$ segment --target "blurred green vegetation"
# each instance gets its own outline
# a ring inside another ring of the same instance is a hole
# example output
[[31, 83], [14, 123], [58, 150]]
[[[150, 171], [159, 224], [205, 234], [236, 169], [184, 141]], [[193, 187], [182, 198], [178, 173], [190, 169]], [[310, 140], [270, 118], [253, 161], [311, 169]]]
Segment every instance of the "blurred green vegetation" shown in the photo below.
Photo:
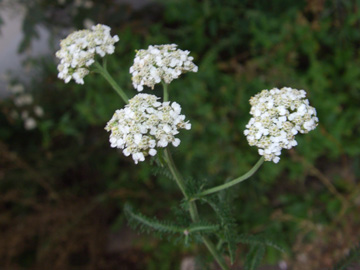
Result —
[[[305, 0], [301, 1], [175, 0], [152, 3], [137, 10], [108, 1], [97, 2], [90, 8], [80, 8], [74, 16], [69, 13], [70, 1], [58, 5], [42, 0], [40, 5], [35, 1], [29, 1], [37, 11], [28, 14], [43, 14], [24, 29], [27, 40], [31, 40], [35, 27], [45, 22], [52, 29], [59, 26], [56, 16], [40, 17], [45, 15], [66, 13], [70, 18], [65, 26], [71, 25], [81, 28], [85, 18], [109, 25], [120, 38], [114, 57], [108, 57], [108, 69], [130, 97], [135, 95], [129, 71], [136, 49], [146, 48], [150, 44], [177, 43], [182, 50], [190, 50], [199, 72], [184, 75], [170, 85], [170, 99], [180, 103], [187, 118], [192, 124], [192, 130], [181, 134], [181, 146], [172, 150], [177, 164], [186, 177], [205, 182], [209, 187], [246, 172], [258, 159], [257, 149], [248, 146], [243, 130], [249, 119], [249, 98], [263, 89], [286, 86], [306, 90], [311, 104], [317, 109], [320, 124], [316, 130], [298, 137], [298, 146], [290, 151], [284, 151], [279, 164], [265, 163], [257, 175], [230, 190], [231, 204], [240, 233], [259, 233], [270, 236], [286, 249], [286, 255], [269, 249], [264, 263], [273, 264], [284, 258], [293, 269], [303, 269], [297, 255], [307, 253], [308, 270], [329, 267], [359, 238], [360, 154], [360, 50], [360, 1]], [[45, 115], [34, 131], [25, 131], [21, 123], [10, 118], [8, 113], [14, 106], [11, 99], [1, 101], [0, 128], [0, 227], [4, 229], [0, 236], [7, 241], [0, 244], [0, 266], [15, 269], [44, 269], [53, 257], [56, 269], [93, 269], [101, 266], [107, 244], [99, 238], [121, 231], [126, 223], [122, 211], [123, 202], [129, 201], [145, 214], [171, 218], [170, 207], [178, 207], [181, 196], [175, 184], [162, 175], [155, 175], [150, 161], [137, 165], [117, 151], [110, 148], [104, 126], [115, 110], [123, 106], [122, 101], [100, 75], [94, 74], [85, 77], [85, 85], [65, 84], [57, 78], [56, 63], [53, 58], [29, 59], [28, 63], [39, 70], [26, 89], [44, 109]], [[195, 244], [187, 248], [181, 241], [176, 246], [165, 239], [146, 238], [132, 248], [134, 254], [141, 254], [134, 262], [128, 257], [114, 255], [107, 259], [115, 264], [103, 269], [150, 269], [178, 269], [182, 256], [206, 252]], [[238, 263], [243, 262], [245, 246], [239, 246]], [[156, 88], [145, 92], [161, 95], [161, 89]], [[82, 260], [75, 262], [69, 258], [79, 253]], [[93, 240], [83, 240], [81, 232]]]

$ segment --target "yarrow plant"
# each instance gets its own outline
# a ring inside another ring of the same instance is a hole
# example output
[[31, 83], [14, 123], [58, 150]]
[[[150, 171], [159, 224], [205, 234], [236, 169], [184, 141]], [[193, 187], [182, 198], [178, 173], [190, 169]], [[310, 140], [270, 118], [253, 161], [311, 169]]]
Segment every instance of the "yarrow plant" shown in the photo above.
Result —
[[307, 133], [316, 128], [318, 121], [315, 108], [311, 107], [306, 97], [306, 91], [294, 89], [287, 87], [281, 89], [275, 88], [268, 90], [264, 90], [250, 99], [251, 108], [250, 113], [253, 116], [248, 123], [244, 132], [250, 145], [259, 147], [258, 153], [264, 157], [266, 161], [273, 161], [275, 164], [279, 162], [282, 149], [290, 149], [297, 144], [294, 136], [299, 133]]
[[176, 44], [169, 44], [165, 45], [156, 45], [154, 46], [150, 45], [147, 50], [139, 50], [136, 54], [133, 66], [130, 67], [130, 72], [132, 76], [133, 87], [139, 91], [143, 91], [144, 84], [154, 90], [154, 86], [162, 81], [168, 84], [179, 77], [183, 73], [191, 71], [192, 72], [197, 72], [198, 68], [193, 62], [193, 57], [189, 55], [189, 51], [185, 51], [178, 49]]
[[185, 122], [185, 116], [180, 114], [181, 110], [181, 106], [177, 103], [164, 102], [162, 103], [157, 100], [161, 99], [154, 95], [142, 94], [138, 94], [130, 100], [124, 109], [117, 110], [105, 128], [107, 131], [111, 131], [110, 139], [111, 147], [122, 148], [125, 156], [131, 155], [136, 164], [140, 161], [144, 161], [146, 156], [154, 156], [157, 152], [156, 147], [165, 147], [170, 143], [176, 147], [180, 144], [180, 139], [175, 137], [179, 132], [178, 129], [185, 129], [189, 130], [191, 126], [190, 122]]
[[[149, 156], [158, 161], [153, 164], [166, 166], [182, 193], [185, 201], [183, 205], [188, 212], [191, 220], [187, 217], [182, 226], [168, 222], [164, 222], [134, 212], [130, 206], [124, 206], [130, 224], [184, 237], [186, 243], [193, 237], [202, 241], [221, 268], [225, 270], [230, 269], [222, 254], [229, 255], [231, 264], [234, 263], [237, 243], [253, 244], [250, 254], [251, 258], [246, 260], [251, 264], [244, 269], [254, 269], [255, 262], [262, 258], [265, 244], [278, 248], [273, 242], [252, 236], [246, 237], [236, 234], [234, 219], [230, 216], [228, 206], [216, 197], [210, 195], [229, 188], [249, 178], [260, 168], [264, 161], [279, 162], [282, 149], [289, 149], [297, 145], [295, 138], [296, 133], [307, 133], [315, 128], [318, 122], [315, 108], [310, 106], [304, 90], [293, 89], [288, 87], [265, 90], [251, 98], [250, 103], [252, 107], [250, 112], [252, 116], [244, 132], [250, 145], [258, 147], [261, 158], [248, 172], [223, 184], [207, 189], [193, 181], [185, 180], [173, 161], [169, 147], [171, 145], [175, 147], [180, 146], [180, 139], [176, 137], [181, 129], [191, 130], [191, 125], [181, 113], [181, 107], [179, 103], [169, 101], [168, 85], [183, 73], [198, 70], [189, 51], [181, 51], [175, 44], [150, 46], [145, 50], [137, 51], [131, 71], [133, 87], [138, 91], [143, 91], [145, 85], [153, 89], [156, 84], [163, 84], [163, 98], [148, 94], [138, 94], [130, 99], [107, 71], [105, 63], [102, 65], [94, 60], [95, 54], [103, 55], [114, 53], [114, 43], [119, 40], [117, 36], [110, 37], [110, 28], [98, 25], [90, 31], [84, 30], [73, 33], [61, 43], [62, 49], [56, 54], [61, 60], [59, 67], [59, 77], [68, 82], [73, 78], [77, 83], [84, 83], [83, 78], [89, 71], [89, 67], [95, 62], [93, 71], [102, 75], [120, 96], [125, 104], [123, 108], [117, 109], [105, 128], [110, 134], [110, 147], [122, 149], [124, 156], [131, 156], [135, 164], [142, 162]], [[217, 215], [219, 222], [214, 224], [200, 217], [197, 206], [198, 200], [209, 205]], [[216, 247], [213, 242], [214, 238], [219, 241]]]

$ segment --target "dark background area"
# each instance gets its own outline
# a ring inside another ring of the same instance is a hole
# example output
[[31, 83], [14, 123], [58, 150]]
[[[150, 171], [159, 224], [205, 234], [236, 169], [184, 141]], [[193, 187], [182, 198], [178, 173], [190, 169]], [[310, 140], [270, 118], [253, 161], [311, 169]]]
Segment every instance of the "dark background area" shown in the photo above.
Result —
[[[192, 124], [192, 130], [181, 134], [181, 146], [173, 150], [175, 161], [186, 177], [205, 182], [210, 187], [245, 173], [258, 159], [257, 150], [247, 144], [243, 131], [250, 117], [248, 99], [263, 89], [286, 86], [306, 90], [311, 104], [317, 109], [320, 124], [315, 131], [297, 137], [298, 147], [282, 153], [280, 164], [265, 163], [255, 176], [231, 190], [232, 210], [240, 233], [263, 234], [269, 236], [285, 249], [285, 253], [268, 248], [263, 265], [277, 265], [286, 261], [287, 269], [300, 270], [330, 269], [359, 242], [360, 220], [360, 108], [360, 1], [315, 0], [299, 1], [177, 0], [153, 2], [137, 7], [115, 1], [92, 1], [92, 6], [76, 5], [74, 1], [23, 1], [26, 8], [23, 30], [25, 37], [19, 49], [24, 52], [36, 36], [38, 24], [47, 27], [55, 40], [70, 28], [83, 30], [86, 19], [109, 25], [120, 38], [114, 55], [107, 57], [109, 71], [131, 97], [135, 95], [129, 72], [136, 50], [155, 44], [177, 43], [182, 50], [190, 50], [200, 71], [184, 75], [170, 84], [170, 99], [181, 104], [183, 112]], [[174, 182], [158, 172], [150, 162], [135, 165], [133, 161], [110, 147], [104, 127], [115, 110], [123, 107], [122, 102], [100, 76], [93, 74], [86, 77], [84, 85], [66, 84], [57, 78], [57, 60], [52, 56], [26, 60], [36, 74], [25, 84], [17, 73], [10, 76], [9, 88], [22, 84], [35, 101], [25, 106], [15, 106], [16, 94], [0, 101], [0, 269], [12, 270], [21, 269], [144, 269], [148, 270], [179, 269], [184, 257], [207, 262], [207, 252], [202, 245], [195, 243], [186, 246], [183, 241], [138, 233], [128, 228], [122, 209], [125, 202], [129, 202], [146, 215], [173, 220], [172, 208], [178, 208], [182, 197]], [[38, 118], [36, 129], [26, 130], [21, 117], [15, 118], [13, 110], [20, 116], [24, 110], [31, 111], [36, 104], [43, 108], [44, 115]], [[248, 246], [239, 244], [235, 269], [241, 269]], [[145, 92], [161, 95], [161, 88], [156, 88]]]

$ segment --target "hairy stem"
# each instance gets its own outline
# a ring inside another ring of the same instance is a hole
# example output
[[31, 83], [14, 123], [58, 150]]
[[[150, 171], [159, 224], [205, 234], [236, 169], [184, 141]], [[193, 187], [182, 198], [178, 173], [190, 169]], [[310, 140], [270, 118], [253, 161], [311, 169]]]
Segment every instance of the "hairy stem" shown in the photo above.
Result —
[[[165, 156], [166, 162], [175, 180], [183, 194], [186, 199], [190, 198], [189, 197], [186, 192], [185, 185], [185, 183], [181, 175], [178, 171], [175, 165], [171, 156], [171, 154], [168, 148], [166, 148], [165, 151]], [[201, 236], [202, 240], [209, 251], [223, 270], [227, 270], [229, 269], [221, 256], [218, 252], [216, 248], [209, 238], [205, 236]], [[189, 201], [189, 210], [191, 218], [193, 222], [198, 222], [199, 220], [199, 216], [197, 208], [196, 203], [195, 201], [191, 201], [190, 203]]]
[[186, 199], [188, 199], [188, 195], [187, 195], [184, 182], [180, 174], [174, 164], [169, 148], [165, 148], [164, 153], [166, 162], [177, 184], [185, 198]]
[[251, 177], [260, 167], [263, 163], [264, 162], [264, 158], [262, 156], [257, 163], [246, 173], [243, 175], [224, 184], [208, 189], [196, 195], [199, 197], [207, 195], [226, 189], [235, 185]]
[[123, 100], [127, 105], [129, 99], [125, 93], [122, 89], [116, 82], [108, 72], [105, 65], [103, 67], [100, 63], [96, 62], [94, 64], [96, 68], [95, 71], [96, 72], [100, 73], [108, 82], [117, 93]]
[[[186, 191], [185, 182], [178, 170], [172, 158], [169, 148], [166, 148], [164, 152], [165, 152], [165, 159], [168, 166], [176, 182], [184, 196], [186, 200], [190, 199]], [[224, 260], [218, 252], [216, 248], [209, 238], [205, 236], [201, 236], [202, 240], [209, 251], [223, 270], [227, 270], [229, 269], [226, 264]], [[199, 222], [199, 216], [197, 208], [195, 201], [189, 201], [189, 210], [191, 218], [193, 222]], [[167, 84], [163, 82], [163, 100], [164, 102], [168, 101], [168, 91]]]

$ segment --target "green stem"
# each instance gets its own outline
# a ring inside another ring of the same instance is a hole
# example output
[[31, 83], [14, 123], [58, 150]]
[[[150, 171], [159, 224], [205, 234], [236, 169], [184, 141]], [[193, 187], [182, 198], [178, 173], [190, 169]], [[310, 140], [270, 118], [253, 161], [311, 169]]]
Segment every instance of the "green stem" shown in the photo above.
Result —
[[229, 270], [229, 269], [222, 257], [221, 257], [213, 243], [206, 236], [202, 236], [202, 240], [212, 255], [223, 270]]
[[[177, 168], [174, 162], [170, 152], [169, 148], [165, 148], [164, 153], [166, 162], [177, 184], [184, 196], [187, 201], [189, 197], [186, 191], [185, 182]], [[217, 251], [210, 239], [205, 236], [201, 236], [202, 240], [212, 255], [223, 270], [227, 270], [229, 269], [221, 256]], [[199, 216], [197, 208], [195, 201], [189, 201], [189, 210], [191, 218], [193, 222], [199, 222]], [[168, 85], [163, 81], [163, 102], [167, 102], [169, 98], [168, 91]]]
[[219, 225], [207, 225], [209, 226], [203, 225], [205, 226], [199, 226], [192, 228], [187, 229], [189, 233], [201, 231], [218, 231], [219, 229]]
[[185, 198], [186, 199], [188, 199], [188, 196], [186, 192], [184, 181], [181, 176], [176, 167], [172, 158], [169, 148], [165, 148], [164, 152], [166, 161], [167, 164], [176, 182]]
[[127, 105], [129, 99], [125, 93], [122, 89], [116, 82], [108, 72], [105, 65], [103, 67], [100, 63], [96, 62], [94, 64], [96, 68], [95, 72], [97, 72], [101, 74], [108, 82], [117, 93], [123, 100]]
[[[181, 175], [175, 165], [171, 156], [171, 154], [168, 148], [166, 148], [165, 151], [165, 156], [166, 162], [176, 182], [183, 194], [186, 200], [190, 197], [186, 194], [185, 183]], [[201, 236], [202, 240], [212, 255], [223, 270], [227, 270], [229, 269], [223, 259], [217, 251], [216, 248], [209, 238], [205, 236]], [[190, 203], [189, 201], [189, 210], [191, 218], [193, 222], [199, 222], [199, 216], [197, 208], [195, 201], [191, 201]]]
[[[184, 181], [182, 177], [175, 166], [169, 150], [166, 147], [165, 152], [165, 156], [167, 163], [168, 166], [185, 198], [188, 199], [189, 197], [186, 192], [185, 187]], [[212, 255], [223, 270], [227, 270], [229, 269], [223, 259], [217, 251], [216, 247], [214, 245], [208, 237], [204, 236], [201, 236], [202, 240]], [[199, 220], [199, 216], [197, 208], [195, 201], [191, 201], [190, 203], [189, 201], [189, 210], [191, 218], [193, 222], [198, 222]]]
[[220, 250], [220, 249], [222, 246], [224, 242], [221, 238], [216, 246], [216, 249], [219, 250]]
[[208, 189], [196, 195], [199, 197], [207, 195], [226, 189], [235, 185], [251, 177], [260, 167], [263, 163], [264, 162], [264, 158], [262, 156], [259, 160], [248, 172], [241, 176], [224, 184]]

